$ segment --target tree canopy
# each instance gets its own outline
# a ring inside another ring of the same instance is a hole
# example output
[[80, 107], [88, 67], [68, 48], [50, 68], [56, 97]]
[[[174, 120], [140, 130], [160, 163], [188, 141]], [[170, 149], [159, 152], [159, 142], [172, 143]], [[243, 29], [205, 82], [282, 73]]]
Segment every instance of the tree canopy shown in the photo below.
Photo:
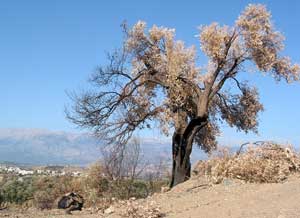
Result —
[[[289, 82], [298, 81], [300, 69], [298, 65], [291, 64], [290, 58], [282, 55], [284, 36], [274, 28], [271, 19], [271, 14], [264, 5], [250, 3], [240, 15], [232, 27], [214, 23], [199, 28], [199, 39], [201, 51], [208, 57], [208, 63], [204, 66], [199, 66], [196, 54], [196, 46], [186, 47], [183, 41], [175, 39], [175, 29], [160, 27], [154, 25], [148, 30], [144, 21], [138, 21], [131, 29], [124, 25], [124, 38], [123, 47], [109, 55], [109, 65], [101, 67], [92, 75], [90, 82], [94, 85], [94, 89], [73, 96], [75, 104], [68, 116], [74, 123], [82, 127], [89, 128], [109, 143], [124, 144], [129, 140], [136, 129], [151, 128], [154, 124], [158, 124], [163, 134], [168, 135], [173, 130], [189, 142], [183, 153], [189, 156], [193, 142], [197, 144], [207, 152], [216, 147], [216, 137], [220, 131], [218, 125], [220, 120], [224, 120], [231, 126], [243, 131], [257, 131], [258, 121], [258, 113], [263, 110], [263, 106], [260, 102], [257, 89], [245, 81], [240, 81], [236, 75], [249, 71], [249, 63], [256, 67], [259, 72], [269, 74], [278, 81], [283, 79]], [[226, 89], [224, 85], [228, 80], [236, 88]]]
[[[172, 126], [178, 125], [177, 112], [179, 108], [187, 119], [191, 119], [198, 113], [208, 113], [200, 111], [208, 108], [210, 121], [202, 135], [197, 142], [209, 147], [214, 145], [214, 137], [219, 130], [215, 121], [218, 115], [232, 126], [245, 131], [256, 130], [257, 124], [257, 114], [263, 108], [259, 101], [257, 90], [246, 83], [241, 82], [236, 79], [236, 75], [247, 70], [244, 66], [246, 61], [252, 61], [259, 71], [269, 73], [277, 80], [284, 79], [289, 82], [299, 80], [299, 65], [292, 65], [288, 57], [281, 56], [280, 52], [283, 48], [283, 36], [275, 30], [271, 22], [271, 15], [263, 5], [249, 5], [238, 18], [233, 27], [223, 26], [216, 23], [201, 27], [199, 37], [201, 49], [209, 59], [208, 63], [204, 68], [196, 65], [196, 47], [185, 47], [184, 42], [175, 39], [175, 29], [153, 26], [147, 31], [145, 22], [139, 21], [130, 29], [124, 26], [125, 40], [122, 48], [109, 55], [110, 62], [108, 66], [99, 68], [93, 75], [90, 81], [98, 88], [96, 92], [87, 92], [79, 96], [75, 96], [78, 104], [74, 105], [74, 112], [70, 118], [77, 124], [81, 126], [91, 128], [97, 133], [114, 142], [126, 142], [136, 128], [151, 127], [149, 121], [158, 120], [163, 133], [168, 134]], [[222, 90], [223, 84], [229, 79], [233, 80], [240, 90], [241, 94], [232, 94], [227, 90]]]

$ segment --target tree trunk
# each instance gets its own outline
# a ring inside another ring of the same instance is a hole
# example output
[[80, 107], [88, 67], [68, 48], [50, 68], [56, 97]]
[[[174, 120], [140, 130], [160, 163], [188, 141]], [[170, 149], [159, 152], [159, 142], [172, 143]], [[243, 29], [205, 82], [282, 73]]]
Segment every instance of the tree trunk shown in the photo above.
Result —
[[190, 121], [185, 130], [183, 134], [176, 132], [173, 134], [172, 143], [172, 159], [173, 157], [172, 175], [170, 185], [171, 188], [178, 184], [183, 182], [189, 179], [191, 174], [191, 167], [190, 156], [192, 151], [192, 147], [193, 141], [195, 135], [200, 129], [206, 125], [207, 121], [207, 116], [202, 117], [198, 117]]
[[187, 140], [183, 139], [183, 136], [175, 132], [173, 136], [172, 148], [173, 158], [172, 176], [171, 180], [170, 187], [172, 187], [189, 179], [190, 177], [191, 166], [190, 159], [190, 155], [186, 154], [186, 148], [188, 147], [187, 142]]

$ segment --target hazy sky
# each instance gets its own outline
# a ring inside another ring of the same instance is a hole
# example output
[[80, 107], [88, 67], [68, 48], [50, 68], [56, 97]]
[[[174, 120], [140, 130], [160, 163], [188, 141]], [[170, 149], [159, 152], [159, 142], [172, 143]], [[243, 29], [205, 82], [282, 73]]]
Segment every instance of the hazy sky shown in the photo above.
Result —
[[[85, 86], [88, 75], [94, 70], [97, 65], [105, 64], [105, 52], [120, 46], [122, 37], [120, 25], [126, 19], [130, 26], [140, 19], [146, 21], [150, 27], [153, 24], [176, 28], [176, 38], [183, 40], [189, 45], [195, 44], [200, 47], [196, 36], [198, 26], [216, 21], [225, 24], [231, 25], [245, 6], [254, 1], [235, 1], [231, 0], [221, 1], [195, 1], [154, 0], [148, 1], [134, 0], [87, 1], [61, 0], [36, 1], [28, 0], [24, 1], [2, 0], [0, 6], [0, 97], [1, 101], [0, 114], [0, 128], [44, 128], [56, 130], [74, 131], [75, 127], [66, 121], [64, 115], [64, 105], [69, 102], [65, 91], [75, 90]], [[300, 83], [289, 86], [283, 83], [276, 83], [269, 77], [263, 77], [257, 74], [244, 75], [251, 83], [256, 84], [261, 94], [261, 98], [266, 110], [260, 115], [260, 137], [296, 143], [300, 145], [300, 111]], [[272, 13], [275, 26], [286, 35], [286, 48], [284, 52], [292, 57], [293, 61], [300, 62], [300, 1], [258, 1], [265, 4]], [[224, 126], [223, 138], [225, 142], [253, 139], [253, 135], [246, 136], [242, 134], [238, 134]], [[159, 134], [156, 129], [150, 134]]]

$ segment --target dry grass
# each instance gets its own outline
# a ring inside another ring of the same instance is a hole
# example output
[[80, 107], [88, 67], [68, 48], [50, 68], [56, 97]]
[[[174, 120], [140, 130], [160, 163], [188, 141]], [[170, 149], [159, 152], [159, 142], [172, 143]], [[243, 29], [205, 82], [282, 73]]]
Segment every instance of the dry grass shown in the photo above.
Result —
[[135, 218], [157, 218], [164, 217], [164, 215], [160, 210], [160, 208], [156, 205], [157, 204], [153, 201], [146, 202], [146, 204], [141, 204], [138, 202], [134, 200], [130, 200], [128, 201], [127, 202], [126, 209], [122, 215], [122, 217]]
[[283, 181], [292, 173], [299, 171], [300, 163], [300, 156], [293, 150], [292, 146], [285, 146], [271, 142], [259, 142], [261, 143], [248, 144], [244, 152], [242, 150], [243, 146], [237, 153], [230, 152], [228, 148], [224, 148], [215, 152], [209, 160], [205, 161], [199, 161], [195, 167], [194, 174], [198, 176], [205, 175], [214, 183], [221, 183], [225, 178], [238, 179], [248, 182], [269, 183], [274, 183]]

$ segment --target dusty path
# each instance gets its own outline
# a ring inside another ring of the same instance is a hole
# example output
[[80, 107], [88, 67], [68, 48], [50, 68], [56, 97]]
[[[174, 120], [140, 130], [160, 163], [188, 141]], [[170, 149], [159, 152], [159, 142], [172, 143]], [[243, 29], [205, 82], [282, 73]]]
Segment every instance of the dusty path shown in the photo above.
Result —
[[[157, 194], [148, 199], [136, 201], [141, 205], [145, 205], [150, 201], [154, 201], [160, 208], [167, 218], [300, 218], [300, 178], [295, 176], [286, 182], [278, 184], [243, 184], [229, 180], [226, 180], [223, 184], [212, 186], [207, 185], [206, 181], [201, 181], [194, 179], [189, 181], [184, 184], [178, 186], [171, 191], [163, 194]], [[123, 207], [119, 208], [115, 207], [115, 212], [111, 214], [92, 214], [86, 210], [81, 212], [76, 212], [72, 216], [63, 214], [63, 211], [53, 210], [41, 212], [33, 210], [20, 213], [5, 211], [0, 211], [0, 217], [27, 218], [62, 218], [66, 217], [81, 218], [97, 218], [101, 217], [116, 218], [125, 217], [121, 215]]]

